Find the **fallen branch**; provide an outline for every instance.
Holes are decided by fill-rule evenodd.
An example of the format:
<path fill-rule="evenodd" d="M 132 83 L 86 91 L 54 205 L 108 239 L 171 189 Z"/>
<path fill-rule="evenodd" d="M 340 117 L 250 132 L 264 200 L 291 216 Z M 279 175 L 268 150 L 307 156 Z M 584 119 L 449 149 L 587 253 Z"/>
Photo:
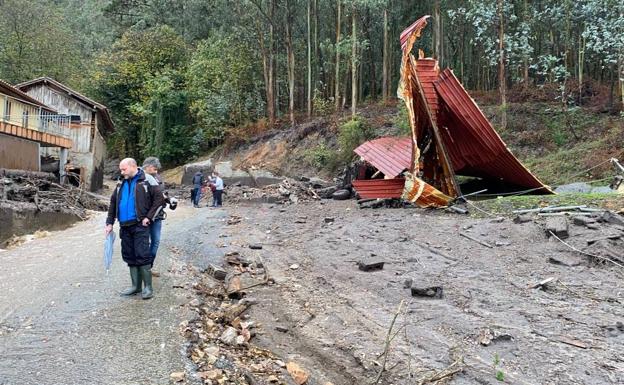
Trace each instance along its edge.
<path fill-rule="evenodd" d="M 463 357 L 454 362 L 446 368 L 420 380 L 419 379 L 418 385 L 423 385 L 429 383 L 433 383 L 452 376 L 464 370 Z"/>
<path fill-rule="evenodd" d="M 461 232 L 460 231 L 459 235 L 471 240 L 489 248 L 493 248 L 493 246 L 488 243 L 475 238 L 465 233 Z"/>
<path fill-rule="evenodd" d="M 396 321 L 401 311 L 404 303 L 403 299 L 399 305 L 397 310 L 393 318 L 387 333 L 384 348 L 383 354 L 384 358 L 379 372 L 376 377 L 374 381 L 371 385 L 375 385 L 378 384 L 386 368 L 387 361 L 388 357 L 388 354 L 392 340 L 396 335 L 393 336 L 393 329 Z"/>

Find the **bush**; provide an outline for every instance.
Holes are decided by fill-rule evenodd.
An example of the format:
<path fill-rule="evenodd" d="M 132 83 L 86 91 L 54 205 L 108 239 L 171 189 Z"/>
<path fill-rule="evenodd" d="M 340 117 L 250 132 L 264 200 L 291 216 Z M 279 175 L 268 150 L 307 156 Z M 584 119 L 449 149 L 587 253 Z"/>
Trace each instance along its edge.
<path fill-rule="evenodd" d="M 312 166 L 318 169 L 325 169 L 331 171 L 335 168 L 336 164 L 336 152 L 327 147 L 324 143 L 323 143 L 312 149 L 307 150 L 305 154 L 305 158 L 308 163 Z"/>
<path fill-rule="evenodd" d="M 323 98 L 322 92 L 315 88 L 314 90 L 313 103 L 313 107 L 315 114 L 323 116 L 330 114 L 333 111 L 334 105 L 332 100 Z"/>
<path fill-rule="evenodd" d="M 398 112 L 393 119 L 393 125 L 399 128 L 400 135 L 411 135 L 411 126 L 410 128 L 408 113 L 404 103 L 400 102 Z"/>
<path fill-rule="evenodd" d="M 340 161 L 349 162 L 353 156 L 353 150 L 361 144 L 373 137 L 374 133 L 372 128 L 365 119 L 358 117 L 348 121 L 339 127 L 338 142 L 340 150 Z"/>

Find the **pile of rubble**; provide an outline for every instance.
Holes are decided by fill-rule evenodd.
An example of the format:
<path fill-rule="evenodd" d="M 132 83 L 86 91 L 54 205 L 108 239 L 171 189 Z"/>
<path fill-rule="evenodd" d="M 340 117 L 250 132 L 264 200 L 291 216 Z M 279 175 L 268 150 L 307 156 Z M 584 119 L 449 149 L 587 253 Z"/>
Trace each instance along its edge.
<path fill-rule="evenodd" d="M 624 267 L 624 221 L 624 217 L 616 212 L 579 205 L 580 206 L 550 206 L 536 209 L 516 210 L 515 223 L 523 223 L 537 221 L 542 222 L 546 236 L 556 240 L 572 250 L 585 256 L 591 264 L 606 264 Z M 560 264 L 570 264 L 567 262 L 555 261 L 551 257 L 551 263 Z"/>
<path fill-rule="evenodd" d="M 82 219 L 87 219 L 86 210 L 103 211 L 107 210 L 107 202 L 105 198 L 86 191 L 82 188 L 69 185 L 61 185 L 56 182 L 56 177 L 50 173 L 0 169 L 0 201 L 10 204 L 18 205 L 23 204 L 34 204 L 39 211 L 71 212 Z"/>
<path fill-rule="evenodd" d="M 285 383 L 306 384 L 311 374 L 294 362 L 284 362 L 272 352 L 254 345 L 253 340 L 257 332 L 262 334 L 263 325 L 255 321 L 245 312 L 258 301 L 245 295 L 250 289 L 258 286 L 275 284 L 260 256 L 253 261 L 237 252 L 229 252 L 223 258 L 223 266 L 210 265 L 200 276 L 200 281 L 194 284 L 197 297 L 188 304 L 197 315 L 193 320 L 181 322 L 181 333 L 188 339 L 187 355 L 194 364 L 196 369 L 191 376 L 198 377 L 205 384 L 211 385 L 222 384 L 252 385 L 261 384 L 280 384 Z M 182 382 L 186 380 L 187 372 L 175 372 L 170 374 L 172 382 Z M 249 245 L 249 249 L 261 249 L 262 245 Z M 235 217 L 231 223 L 236 224 L 240 222 L 240 217 Z"/>
<path fill-rule="evenodd" d="M 301 177 L 299 181 L 290 178 L 284 179 L 281 183 L 270 185 L 260 188 L 245 186 L 238 183 L 233 185 L 227 186 L 225 192 L 228 201 L 236 203 L 246 201 L 266 203 L 294 204 L 313 201 L 315 200 L 337 198 L 337 193 L 341 191 L 338 187 L 329 182 L 314 178 Z M 350 191 L 343 190 L 347 192 L 347 199 L 351 195 Z"/>

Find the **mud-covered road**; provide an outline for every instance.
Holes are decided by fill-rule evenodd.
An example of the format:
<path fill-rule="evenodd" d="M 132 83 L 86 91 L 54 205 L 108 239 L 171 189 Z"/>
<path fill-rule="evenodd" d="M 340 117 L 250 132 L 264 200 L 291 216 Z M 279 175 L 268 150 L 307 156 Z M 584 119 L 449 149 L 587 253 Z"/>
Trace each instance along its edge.
<path fill-rule="evenodd" d="M 278 284 L 252 290 L 249 294 L 262 305 L 251 307 L 250 317 L 265 326 L 254 342 L 277 353 L 285 360 L 297 361 L 312 373 L 310 383 L 372 384 L 384 363 L 384 349 L 389 346 L 384 373 L 379 379 L 379 384 L 406 384 L 435 383 L 436 376 L 444 376 L 450 384 L 496 384 L 501 382 L 523 384 L 624 384 L 624 354 L 621 348 L 624 341 L 624 269 L 611 265 L 589 266 L 586 258 L 557 241 L 546 237 L 542 219 L 522 224 L 513 223 L 509 218 L 474 219 L 461 215 L 415 209 L 358 209 L 354 201 L 314 203 L 283 207 L 269 205 L 242 207 L 229 211 L 245 219 L 225 229 L 235 241 L 266 244 L 262 250 L 238 249 L 245 256 L 261 255 Z M 623 231 L 603 223 L 595 231 L 570 224 L 570 244 L 581 249 L 589 238 Z M 443 298 L 411 297 L 409 284 L 416 288 L 443 287 Z M 371 257 L 385 262 L 383 270 L 365 272 L 358 269 L 356 262 Z M 460 231 L 488 244 L 491 248 L 459 235 Z M 385 345 L 394 315 L 398 315 L 391 333 L 391 344 Z M 536 288 L 531 286 L 550 278 L 551 282 Z"/>
<path fill-rule="evenodd" d="M 106 277 L 102 265 L 102 215 L 63 231 L 0 253 L 0 385 L 128 384 L 169 384 L 171 372 L 185 372 L 185 384 L 235 384 L 206 378 L 213 375 L 227 378 L 227 369 L 197 373 L 178 325 L 195 317 L 199 308 L 208 313 L 239 300 L 200 298 L 196 305 L 198 276 L 216 288 L 220 284 L 200 272 L 210 263 L 229 268 L 223 257 L 229 251 L 251 261 L 261 261 L 273 280 L 245 291 L 244 299 L 254 304 L 245 311 L 244 320 L 256 324 L 249 344 L 270 350 L 277 357 L 245 369 L 262 383 L 294 384 L 282 363 L 295 362 L 309 373 L 308 385 L 393 384 L 400 385 L 433 383 L 468 384 L 624 384 L 624 283 L 624 269 L 609 264 L 596 266 L 561 243 L 546 238 L 541 222 L 515 224 L 508 218 L 474 219 L 466 216 L 415 209 L 359 209 L 354 201 L 328 201 L 286 206 L 265 204 L 243 205 L 216 210 L 182 207 L 167 219 L 157 267 L 162 276 L 155 279 L 156 297 L 148 302 L 116 295 L 129 281 L 117 249 L 112 274 Z M 250 350 L 250 345 L 226 347 L 208 331 L 197 331 L 201 338 L 192 345 L 195 355 L 220 354 L 219 362 L 237 362 L 227 354 Z M 596 230 L 571 225 L 569 243 L 581 249 L 588 238 L 624 230 L 601 223 Z M 409 288 L 443 287 L 442 298 L 411 297 Z M 356 261 L 374 257 L 386 263 L 382 271 L 359 271 Z M 460 231 L 493 247 L 489 247 L 459 235 Z M 214 326 L 214 320 L 207 319 L 197 324 Z M 262 244 L 262 249 L 250 250 L 249 244 Z"/>
<path fill-rule="evenodd" d="M 162 275 L 154 278 L 155 297 L 145 302 L 138 297 L 123 298 L 117 293 L 129 284 L 128 269 L 121 259 L 118 239 L 111 273 L 106 275 L 103 265 L 103 232 L 104 214 L 99 213 L 65 231 L 53 232 L 47 237 L 28 242 L 14 249 L 0 251 L 0 385 L 137 384 L 168 384 L 170 372 L 184 371 L 186 364 L 181 353 L 184 341 L 178 331 L 178 325 L 186 316 L 184 304 L 190 300 L 187 266 L 203 266 L 216 251 L 213 246 L 223 211 L 197 210 L 182 206 L 164 222 L 162 245 L 155 267 Z"/>

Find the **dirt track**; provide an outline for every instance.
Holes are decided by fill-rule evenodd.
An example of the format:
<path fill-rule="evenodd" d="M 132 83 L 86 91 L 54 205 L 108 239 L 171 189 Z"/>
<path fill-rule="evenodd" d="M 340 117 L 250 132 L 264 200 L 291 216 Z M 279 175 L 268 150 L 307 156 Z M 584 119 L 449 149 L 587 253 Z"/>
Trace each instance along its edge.
<path fill-rule="evenodd" d="M 259 305 L 252 306 L 249 315 L 263 325 L 251 342 L 270 349 L 287 361 L 294 360 L 312 373 L 310 384 L 369 384 L 378 374 L 389 327 L 400 303 L 404 300 L 404 310 L 398 316 L 393 332 L 400 330 L 391 344 L 385 372 L 380 384 L 415 384 L 458 361 L 463 371 L 448 378 L 452 384 L 496 384 L 498 376 L 509 383 L 532 384 L 624 384 L 624 355 L 621 351 L 624 329 L 618 322 L 624 321 L 622 271 L 610 266 L 589 266 L 585 260 L 557 241 L 547 239 L 542 228 L 536 223 L 514 224 L 510 220 L 474 219 L 457 215 L 413 209 L 359 210 L 353 201 L 283 207 L 269 205 L 228 208 L 229 214 L 243 216 L 241 223 L 224 228 L 225 234 L 231 236 L 229 251 L 237 251 L 251 259 L 261 254 L 277 284 L 250 290 L 247 295 L 258 300 Z M 416 287 L 443 286 L 443 299 L 411 297 L 404 285 L 409 278 Z M 384 270 L 368 272 L 359 271 L 354 262 L 374 254 L 386 262 Z M 585 230 L 571 225 L 571 243 L 580 246 L 588 236 L 610 230 Z M 458 235 L 461 230 L 496 247 L 488 248 Z M 550 277 L 558 278 L 541 290 L 527 287 Z M 579 266 L 570 267 L 549 262 L 550 257 Z M 264 243 L 263 250 L 248 250 L 248 243 Z M 275 325 L 288 328 L 286 333 L 275 330 Z M 325 223 L 325 217 L 333 217 L 333 224 Z"/>

